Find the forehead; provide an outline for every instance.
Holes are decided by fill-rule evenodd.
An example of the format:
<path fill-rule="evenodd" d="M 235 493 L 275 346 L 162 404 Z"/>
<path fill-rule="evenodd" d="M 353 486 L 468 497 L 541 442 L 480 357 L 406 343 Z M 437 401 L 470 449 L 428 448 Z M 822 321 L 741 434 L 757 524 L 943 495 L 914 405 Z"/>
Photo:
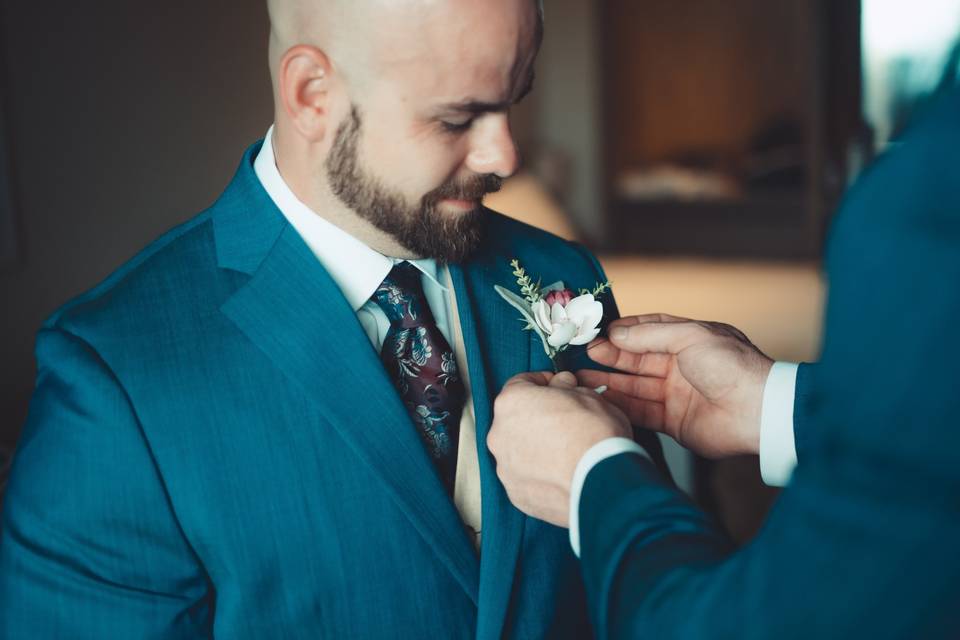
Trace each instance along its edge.
<path fill-rule="evenodd" d="M 539 44 L 539 16 L 533 0 L 449 0 L 427 8 L 420 12 L 412 12 L 378 30 L 383 37 L 377 37 L 377 56 L 383 69 L 383 79 L 395 85 L 398 91 L 417 101 L 474 99 L 494 102 L 505 99 L 528 81 Z"/>

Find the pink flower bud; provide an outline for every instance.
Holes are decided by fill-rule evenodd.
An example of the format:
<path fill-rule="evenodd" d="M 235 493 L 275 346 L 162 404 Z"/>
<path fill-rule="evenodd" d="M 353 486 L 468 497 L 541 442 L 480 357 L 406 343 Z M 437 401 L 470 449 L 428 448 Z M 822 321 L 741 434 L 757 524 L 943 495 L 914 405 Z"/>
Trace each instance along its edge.
<path fill-rule="evenodd" d="M 558 302 L 564 308 L 575 297 L 574 293 L 568 289 L 564 289 L 562 290 L 549 292 L 545 298 L 545 302 L 551 307 Z"/>

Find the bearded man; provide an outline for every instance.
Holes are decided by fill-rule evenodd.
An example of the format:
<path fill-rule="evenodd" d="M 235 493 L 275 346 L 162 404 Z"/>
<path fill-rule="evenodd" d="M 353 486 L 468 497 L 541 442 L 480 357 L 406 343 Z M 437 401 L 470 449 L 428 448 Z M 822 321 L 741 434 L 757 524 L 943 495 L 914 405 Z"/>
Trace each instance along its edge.
<path fill-rule="evenodd" d="M 270 0 L 270 58 L 276 107 L 274 125 L 244 156 L 233 180 L 213 207 L 164 235 L 101 284 L 58 310 L 39 332 L 37 385 L 5 498 L 0 549 L 0 635 L 4 638 L 579 638 L 589 634 L 583 586 L 564 530 L 524 515 L 510 504 L 485 443 L 492 418 L 492 399 L 512 375 L 550 367 L 544 348 L 493 288 L 517 286 L 509 261 L 517 257 L 534 275 L 580 288 L 605 280 L 597 261 L 582 248 L 485 210 L 481 199 L 517 170 L 518 158 L 508 119 L 510 108 L 530 90 L 542 31 L 541 10 L 533 0 Z"/>

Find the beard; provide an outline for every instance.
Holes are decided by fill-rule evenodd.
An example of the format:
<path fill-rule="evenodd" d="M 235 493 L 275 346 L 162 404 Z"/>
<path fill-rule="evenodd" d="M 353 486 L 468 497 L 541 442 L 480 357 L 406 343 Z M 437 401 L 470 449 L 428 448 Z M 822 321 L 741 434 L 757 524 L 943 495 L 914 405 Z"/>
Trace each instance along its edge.
<path fill-rule="evenodd" d="M 435 259 L 444 263 L 458 263 L 464 261 L 476 251 L 483 239 L 486 216 L 482 207 L 456 214 L 446 214 L 437 207 L 442 199 L 480 200 L 485 194 L 498 191 L 502 185 L 502 179 L 494 174 L 474 175 L 467 179 L 451 180 L 423 196 L 417 205 L 411 205 L 402 194 L 389 188 L 360 163 L 358 150 L 362 123 L 359 111 L 354 105 L 348 120 L 340 125 L 325 166 L 330 189 L 344 204 L 359 216 L 390 235 L 405 248 L 418 256 Z"/>

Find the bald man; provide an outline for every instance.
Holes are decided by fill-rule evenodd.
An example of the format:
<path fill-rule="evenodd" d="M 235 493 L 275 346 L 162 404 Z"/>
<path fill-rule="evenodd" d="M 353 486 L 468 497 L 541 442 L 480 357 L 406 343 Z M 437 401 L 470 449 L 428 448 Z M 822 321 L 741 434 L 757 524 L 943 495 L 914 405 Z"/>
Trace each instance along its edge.
<path fill-rule="evenodd" d="M 593 257 L 581 248 L 483 209 L 481 199 L 518 168 L 507 112 L 530 90 L 542 26 L 535 0 L 272 0 L 270 54 L 276 109 L 274 125 L 244 155 L 234 179 L 213 207 L 163 236 L 101 284 L 57 311 L 38 333 L 38 382 L 5 499 L 0 544 L 0 638 L 13 638 L 556 638 L 589 636 L 584 589 L 563 529 L 524 515 L 510 504 L 485 443 L 492 418 L 492 399 L 514 374 L 550 367 L 543 349 L 493 287 L 516 287 L 509 261 L 515 257 L 544 281 L 585 288 L 605 279 Z"/>

